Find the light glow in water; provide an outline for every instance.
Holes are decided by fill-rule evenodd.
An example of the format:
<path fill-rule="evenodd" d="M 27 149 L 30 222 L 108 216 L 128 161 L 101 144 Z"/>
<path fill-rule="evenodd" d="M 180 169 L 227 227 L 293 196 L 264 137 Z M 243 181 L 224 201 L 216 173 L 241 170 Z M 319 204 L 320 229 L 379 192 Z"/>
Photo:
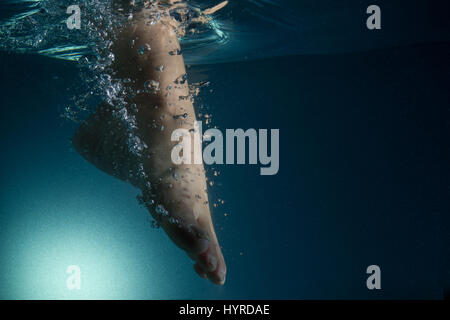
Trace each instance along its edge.
<path fill-rule="evenodd" d="M 69 232 L 60 225 L 46 221 L 45 231 L 38 227 L 35 231 L 25 234 L 21 239 L 8 248 L 15 253 L 10 255 L 15 258 L 10 263 L 12 267 L 10 270 L 15 284 L 10 293 L 10 297 L 16 299 L 122 299 L 132 296 L 126 275 L 128 272 L 127 265 L 130 258 L 121 244 L 117 241 L 105 239 L 105 235 L 85 230 L 80 226 L 80 230 L 73 230 L 73 226 Z M 80 290 L 68 287 L 67 282 L 71 275 L 67 270 L 69 266 L 78 266 L 81 272 L 80 277 L 81 283 Z M 146 265 L 150 273 L 153 267 Z"/>
<path fill-rule="evenodd" d="M 52 180 L 36 174 L 32 177 L 40 182 L 40 186 L 32 184 L 22 190 L 22 196 L 14 197 L 7 193 L 2 194 L 4 209 L 14 213 L 1 234 L 2 246 L 2 263 L 0 267 L 1 294 L 8 299 L 121 299 L 160 298 L 169 285 L 173 285 L 170 279 L 161 275 L 161 270 L 164 266 L 158 253 L 165 244 L 160 234 L 153 231 L 147 223 L 142 223 L 145 219 L 138 207 L 130 197 L 128 204 L 118 205 L 109 201 L 98 192 L 92 198 L 88 195 L 91 191 L 77 191 L 76 187 L 65 185 L 62 177 L 54 178 L 62 192 L 48 187 Z M 67 282 L 71 275 L 67 270 L 69 266 L 79 266 L 81 273 L 81 285 L 79 290 L 68 287 Z M 144 231 L 144 236 L 130 236 L 130 228 L 137 226 Z M 119 184 L 120 189 L 115 192 L 135 193 L 124 184 Z M 144 274 L 147 278 L 144 283 L 138 278 Z M 1 225 L 5 226 L 5 222 L 1 220 Z M 78 187 L 81 182 L 74 182 Z M 49 172 L 47 167 L 43 172 Z"/>

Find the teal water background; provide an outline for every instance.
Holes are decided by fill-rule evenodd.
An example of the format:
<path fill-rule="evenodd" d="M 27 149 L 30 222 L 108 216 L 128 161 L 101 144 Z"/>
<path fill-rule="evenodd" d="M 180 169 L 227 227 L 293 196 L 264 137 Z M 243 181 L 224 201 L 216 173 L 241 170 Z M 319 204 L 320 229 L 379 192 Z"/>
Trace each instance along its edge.
<path fill-rule="evenodd" d="M 101 172 L 85 161 L 73 149 L 69 141 L 77 125 L 61 117 L 76 84 L 78 67 L 72 62 L 35 55 L 0 53 L 2 115 L 0 122 L 2 155 L 0 162 L 0 298 L 7 299 L 341 299 L 443 298 L 450 279 L 448 195 L 448 123 L 449 43 L 440 39 L 438 43 L 430 31 L 430 41 L 419 37 L 418 44 L 404 43 L 365 50 L 354 41 L 348 51 L 301 55 L 290 50 L 281 56 L 251 57 L 242 60 L 210 64 L 195 64 L 188 70 L 191 80 L 210 81 L 213 92 L 204 91 L 197 102 L 211 109 L 214 124 L 221 128 L 280 128 L 280 173 L 272 177 L 259 176 L 259 166 L 219 166 L 220 174 L 210 192 L 213 199 L 222 198 L 227 202 L 212 212 L 228 267 L 227 285 L 217 287 L 199 278 L 193 271 L 190 260 L 172 244 L 162 231 L 151 228 L 148 213 L 136 201 L 136 189 Z M 382 270 L 382 291 L 368 291 L 365 285 L 367 265 L 378 264 Z M 82 272 L 82 290 L 73 292 L 66 288 L 66 267 L 79 264 Z M 387 27 L 367 43 L 397 38 Z M 318 32 L 317 42 L 331 49 L 338 36 L 321 39 Z M 447 26 L 436 19 L 433 23 L 424 20 L 422 25 L 445 30 Z M 342 4 L 343 16 L 353 17 L 354 6 Z M 361 39 L 373 36 L 361 30 Z M 335 15 L 322 15 L 331 21 Z M 403 23 L 389 26 L 401 28 Z"/>

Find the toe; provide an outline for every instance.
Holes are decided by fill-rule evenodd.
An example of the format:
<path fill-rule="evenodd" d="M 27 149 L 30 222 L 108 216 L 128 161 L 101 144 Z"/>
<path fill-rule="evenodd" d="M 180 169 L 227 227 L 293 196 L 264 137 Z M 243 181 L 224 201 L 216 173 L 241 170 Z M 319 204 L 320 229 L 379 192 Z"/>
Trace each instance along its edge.
<path fill-rule="evenodd" d="M 201 267 L 208 272 L 213 272 L 217 267 L 217 262 L 218 262 L 214 252 L 211 251 L 213 250 L 208 249 L 208 250 L 198 256 L 198 262 Z"/>
<path fill-rule="evenodd" d="M 198 255 L 197 262 L 198 266 L 206 273 L 208 279 L 214 283 L 222 286 L 225 282 L 226 274 L 226 268 L 225 261 L 218 245 L 211 242 L 211 245 L 205 253 Z"/>
<path fill-rule="evenodd" d="M 218 285 L 222 285 L 225 283 L 226 279 L 226 271 L 225 264 L 223 263 L 219 263 L 218 267 L 212 272 L 207 273 L 207 276 L 210 281 Z"/>
<path fill-rule="evenodd" d="M 201 277 L 205 279 L 207 279 L 207 275 L 205 270 L 197 263 L 194 264 L 194 269 L 197 274 Z"/>

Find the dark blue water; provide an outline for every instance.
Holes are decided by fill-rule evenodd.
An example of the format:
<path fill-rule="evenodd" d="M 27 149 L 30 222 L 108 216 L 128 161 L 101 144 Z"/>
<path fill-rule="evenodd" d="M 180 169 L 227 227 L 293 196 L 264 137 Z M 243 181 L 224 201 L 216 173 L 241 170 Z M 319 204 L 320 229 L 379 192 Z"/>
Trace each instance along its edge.
<path fill-rule="evenodd" d="M 136 203 L 138 190 L 101 172 L 85 161 L 73 150 L 70 140 L 77 125 L 61 117 L 78 79 L 75 63 L 37 56 L 0 53 L 1 135 L 0 186 L 0 299 L 42 298 L 161 299 L 339 299 L 443 298 L 450 282 L 448 183 L 448 157 L 450 44 L 430 41 L 424 44 L 406 45 L 360 52 L 296 55 L 196 66 L 188 69 L 190 80 L 210 80 L 213 92 L 203 91 L 198 102 L 212 110 L 213 124 L 221 128 L 280 128 L 280 170 L 277 176 L 259 176 L 259 166 L 215 166 L 221 173 L 210 192 L 212 199 L 223 198 L 226 203 L 212 212 L 228 267 L 228 278 L 225 287 L 217 287 L 196 276 L 187 257 L 171 243 L 162 230 L 152 229 L 147 211 Z M 382 272 L 382 291 L 369 291 L 366 287 L 366 267 L 373 264 L 380 265 Z M 82 269 L 82 291 L 69 291 L 66 287 L 66 268 L 74 263 Z M 436 21 L 424 24 L 446 29 Z M 387 38 L 396 36 L 382 30 Z"/>

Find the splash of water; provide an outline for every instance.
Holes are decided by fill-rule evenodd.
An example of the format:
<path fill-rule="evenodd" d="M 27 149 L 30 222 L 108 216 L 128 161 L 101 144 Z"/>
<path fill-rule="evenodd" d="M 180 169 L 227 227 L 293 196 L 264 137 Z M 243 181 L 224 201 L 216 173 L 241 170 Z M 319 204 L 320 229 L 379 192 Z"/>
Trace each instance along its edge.
<path fill-rule="evenodd" d="M 69 30 L 66 25 L 68 15 L 66 11 L 68 6 L 73 5 L 72 1 L 66 0 L 7 0 L 1 7 L 2 11 L 12 11 L 17 13 L 0 21 L 0 50 L 5 50 L 13 52 L 36 53 L 54 58 L 77 61 L 88 55 L 95 55 L 97 45 L 109 46 L 105 38 L 111 30 L 132 18 L 133 12 L 126 11 L 118 7 L 115 0 L 78 0 L 76 4 L 80 7 L 82 14 L 81 30 Z M 181 44 L 191 52 L 206 45 L 213 45 L 218 46 L 227 42 L 227 33 L 221 29 L 221 25 L 210 16 L 214 12 L 209 9 L 203 10 L 192 1 L 176 1 L 176 5 L 171 5 L 172 0 L 133 0 L 134 11 L 138 10 L 143 7 L 158 7 L 162 9 L 154 12 L 149 23 L 155 23 L 160 19 L 162 10 L 168 8 L 172 17 L 179 22 L 177 29 Z"/>

